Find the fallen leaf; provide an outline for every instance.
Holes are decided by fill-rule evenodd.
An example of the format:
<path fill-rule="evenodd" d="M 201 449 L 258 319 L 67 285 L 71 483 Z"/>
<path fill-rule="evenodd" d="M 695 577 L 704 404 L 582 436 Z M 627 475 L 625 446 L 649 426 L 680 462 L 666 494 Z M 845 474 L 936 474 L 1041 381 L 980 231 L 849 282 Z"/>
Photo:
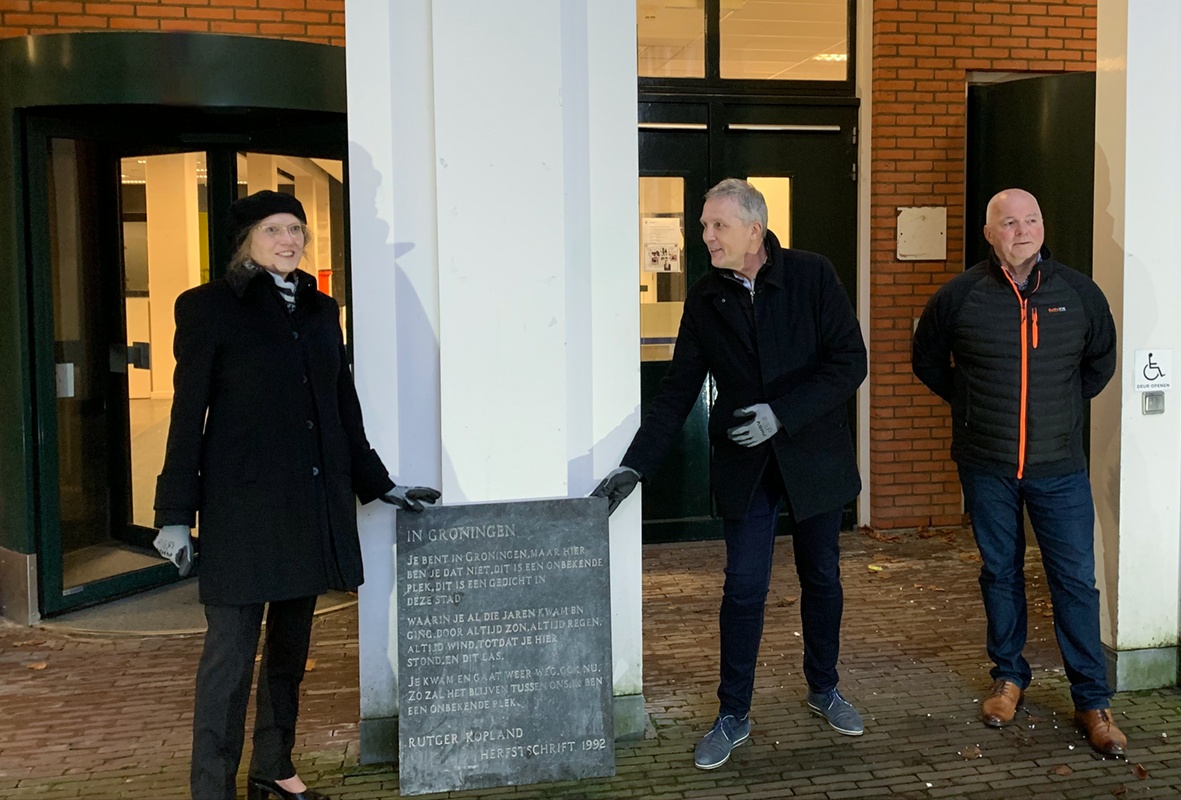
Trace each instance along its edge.
<path fill-rule="evenodd" d="M 37 662 L 31 663 L 26 665 L 28 669 L 37 670 L 44 670 L 47 666 L 47 662 L 41 661 L 43 662 Z"/>
<path fill-rule="evenodd" d="M 877 541 L 891 543 L 896 543 L 901 541 L 901 537 L 897 535 L 883 533 L 878 531 L 870 526 L 862 526 L 861 531 L 864 535 Z"/>
<path fill-rule="evenodd" d="M 958 754 L 962 756 L 965 759 L 974 759 L 983 757 L 979 746 L 972 746 L 966 747 L 958 751 Z"/>
<path fill-rule="evenodd" d="M 309 672 L 315 669 L 316 663 L 316 659 L 312 658 L 308 658 L 306 662 L 305 669 L 306 672 Z"/>
<path fill-rule="evenodd" d="M 881 565 L 875 564 L 868 564 L 868 570 L 874 572 L 880 572 L 884 569 Z"/>
<path fill-rule="evenodd" d="M 788 607 L 796 603 L 799 597 L 793 596 L 785 596 L 778 601 L 777 605 L 780 607 Z"/>
<path fill-rule="evenodd" d="M 1073 773 L 1073 769 L 1065 764 L 1061 764 L 1050 771 L 1061 776 L 1068 776 Z"/>
<path fill-rule="evenodd" d="M 45 640 L 33 639 L 28 640 L 24 640 L 13 642 L 12 646 L 16 647 L 35 646 L 45 644 Z"/>
<path fill-rule="evenodd" d="M 1141 781 L 1148 779 L 1149 774 L 1148 770 L 1138 763 L 1132 766 L 1132 773 Z"/>
<path fill-rule="evenodd" d="M 980 562 L 981 558 L 978 552 L 965 552 L 958 555 L 959 560 L 967 562 Z"/>
<path fill-rule="evenodd" d="M 1126 787 L 1121 784 L 1118 784 L 1110 790 L 1111 794 L 1117 797 L 1122 797 L 1127 791 Z"/>

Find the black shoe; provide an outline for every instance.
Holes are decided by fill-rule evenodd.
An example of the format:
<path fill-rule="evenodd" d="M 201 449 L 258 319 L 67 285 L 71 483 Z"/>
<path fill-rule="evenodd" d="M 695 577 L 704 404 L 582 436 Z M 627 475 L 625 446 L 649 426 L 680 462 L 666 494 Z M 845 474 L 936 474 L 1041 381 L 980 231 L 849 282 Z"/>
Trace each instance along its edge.
<path fill-rule="evenodd" d="M 271 780 L 249 776 L 247 796 L 248 800 L 331 800 L 326 796 L 308 787 L 302 792 L 292 792 L 282 788 L 277 782 Z"/>

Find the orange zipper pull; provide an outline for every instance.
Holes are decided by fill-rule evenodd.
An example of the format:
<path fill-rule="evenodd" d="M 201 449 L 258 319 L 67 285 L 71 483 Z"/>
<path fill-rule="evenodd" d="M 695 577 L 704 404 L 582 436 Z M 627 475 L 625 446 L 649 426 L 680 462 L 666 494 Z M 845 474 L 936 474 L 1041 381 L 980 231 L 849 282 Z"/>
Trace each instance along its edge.
<path fill-rule="evenodd" d="M 1038 312 L 1036 306 L 1033 310 L 1032 333 L 1032 345 L 1035 350 L 1038 346 Z"/>

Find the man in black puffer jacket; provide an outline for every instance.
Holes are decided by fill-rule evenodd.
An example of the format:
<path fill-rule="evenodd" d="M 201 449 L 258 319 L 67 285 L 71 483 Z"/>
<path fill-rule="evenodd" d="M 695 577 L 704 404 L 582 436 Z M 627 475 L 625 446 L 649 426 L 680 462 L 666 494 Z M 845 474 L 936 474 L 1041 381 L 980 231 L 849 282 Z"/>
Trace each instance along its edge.
<path fill-rule="evenodd" d="M 989 258 L 946 283 L 929 300 L 914 335 L 912 363 L 916 377 L 951 405 L 953 428 L 951 454 L 956 463 L 983 564 L 980 579 L 987 620 L 987 650 L 993 662 L 993 687 L 981 705 L 983 722 L 997 728 L 1012 722 L 1031 678 L 1030 666 L 1022 655 L 1027 629 L 1024 565 L 1025 540 L 1023 510 L 1027 510 L 1039 543 L 1052 600 L 1056 634 L 1071 685 L 1077 723 L 1094 749 L 1107 755 L 1124 755 L 1127 740 L 1111 718 L 1105 660 L 1099 635 L 1099 594 L 1095 584 L 1093 539 L 1094 511 L 1082 435 L 1084 403 L 1099 393 L 1113 376 L 1116 362 L 1116 331 L 1105 296 L 1090 278 L 1054 260 L 1044 245 L 1043 221 L 1037 199 L 1021 189 L 999 192 L 989 203 L 984 233 L 993 250 Z"/>

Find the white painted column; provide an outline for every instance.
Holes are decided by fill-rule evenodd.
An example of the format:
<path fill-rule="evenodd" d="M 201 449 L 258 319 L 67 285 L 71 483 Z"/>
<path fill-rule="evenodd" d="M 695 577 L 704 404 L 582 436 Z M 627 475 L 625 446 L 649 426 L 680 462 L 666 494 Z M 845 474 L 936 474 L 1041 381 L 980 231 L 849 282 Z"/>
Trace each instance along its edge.
<path fill-rule="evenodd" d="M 634 274 L 638 240 L 635 38 L 634 3 L 617 0 L 554 3 L 544 0 L 476 4 L 462 0 L 408 0 L 394 4 L 347 0 L 351 217 L 355 370 L 370 437 L 398 482 L 437 484 L 449 503 L 584 496 L 618 461 L 638 424 L 639 388 L 638 305 Z M 362 761 L 393 756 L 397 694 L 392 513 L 367 507 L 360 518 L 367 573 L 360 608 Z M 611 545 L 617 733 L 642 724 L 640 509 L 638 495 L 612 516 Z"/>
<path fill-rule="evenodd" d="M 1181 289 L 1175 232 L 1181 209 L 1181 62 L 1176 43 L 1181 37 L 1181 5 L 1172 0 L 1100 0 L 1098 21 L 1094 227 L 1094 278 L 1107 294 L 1120 333 L 1118 370 L 1109 387 L 1092 403 L 1091 472 L 1097 511 L 1096 540 L 1097 575 L 1102 595 L 1103 636 L 1118 689 L 1152 688 L 1177 683 L 1181 548 L 1181 381 L 1165 394 L 1165 413 L 1149 417 L 1142 413 L 1142 392 L 1135 390 L 1135 350 L 1174 351 L 1181 365 L 1181 316 L 1177 310 Z"/>
<path fill-rule="evenodd" d="M 857 30 L 856 47 L 856 93 L 860 101 L 858 141 L 858 201 L 857 296 L 856 309 L 867 351 L 867 368 L 872 368 L 874 330 L 869 323 L 871 318 L 872 254 L 872 125 L 873 101 L 873 0 L 857 0 L 856 11 Z M 870 393 L 870 379 L 862 382 L 857 391 L 857 460 L 863 486 L 857 500 L 857 524 L 870 525 L 872 521 L 872 485 Z"/>

